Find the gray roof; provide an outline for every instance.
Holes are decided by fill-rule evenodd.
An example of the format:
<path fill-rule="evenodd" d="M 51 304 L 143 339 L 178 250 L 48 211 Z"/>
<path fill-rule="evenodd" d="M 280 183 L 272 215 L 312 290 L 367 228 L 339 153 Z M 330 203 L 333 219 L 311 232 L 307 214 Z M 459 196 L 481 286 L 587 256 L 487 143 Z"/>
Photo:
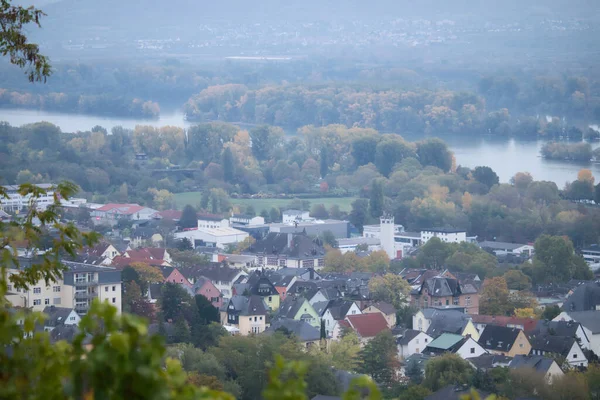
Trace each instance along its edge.
<path fill-rule="evenodd" d="M 420 331 L 411 329 L 407 329 L 402 335 L 402 336 L 397 339 L 396 343 L 399 345 L 408 345 L 409 342 L 415 338 L 418 334 L 423 333 Z"/>
<path fill-rule="evenodd" d="M 438 276 L 425 280 L 419 290 L 420 295 L 426 288 L 429 296 L 434 297 L 438 297 L 457 296 L 461 294 L 461 289 L 458 280 L 450 278 Z"/>
<path fill-rule="evenodd" d="M 486 325 L 486 326 L 480 336 L 478 343 L 486 349 L 507 352 L 511 349 L 521 330 L 517 328 L 512 328 L 494 325 Z"/>
<path fill-rule="evenodd" d="M 305 297 L 299 296 L 288 295 L 285 299 L 281 304 L 279 309 L 274 319 L 282 319 L 286 318 L 293 319 L 304 305 L 310 306 Z"/>
<path fill-rule="evenodd" d="M 331 301 L 324 301 L 320 302 L 316 302 L 312 304 L 313 309 L 314 309 L 319 316 L 322 317 L 326 310 L 330 302 Z"/>
<path fill-rule="evenodd" d="M 386 302 L 381 301 L 373 304 L 371 305 L 381 311 L 385 314 L 387 315 L 394 314 L 396 313 L 396 309 L 393 305 Z"/>
<path fill-rule="evenodd" d="M 307 259 L 321 258 L 326 254 L 321 239 L 313 239 L 304 234 L 278 233 L 272 232 L 262 239 L 250 246 L 247 252 L 253 254 L 263 254 L 267 255 L 271 254 L 282 255 L 289 258 L 302 260 Z M 288 247 L 288 238 L 290 243 Z"/>
<path fill-rule="evenodd" d="M 422 229 L 422 231 L 428 232 L 449 233 L 457 233 L 466 232 L 466 230 L 465 229 L 461 229 L 449 227 L 433 227 L 435 228 L 430 228 Z"/>
<path fill-rule="evenodd" d="M 61 340 L 71 343 L 75 337 L 79 332 L 78 326 L 73 325 L 59 325 L 54 328 L 50 333 L 50 342 L 55 343 Z"/>
<path fill-rule="evenodd" d="M 229 313 L 244 316 L 262 315 L 266 315 L 268 308 L 261 296 L 252 295 L 254 296 L 245 296 L 235 295 L 230 299 L 227 311 Z M 234 306 L 234 310 L 229 308 L 230 304 Z"/>
<path fill-rule="evenodd" d="M 402 363 L 404 366 L 408 366 L 414 363 L 415 363 L 423 372 L 427 363 L 431 357 L 432 356 L 420 353 L 414 353 L 408 357 L 403 360 Z"/>
<path fill-rule="evenodd" d="M 551 335 L 571 337 L 577 337 L 577 331 L 581 324 L 575 321 L 555 321 L 539 320 L 533 330 L 528 333 L 535 336 L 551 334 Z"/>
<path fill-rule="evenodd" d="M 426 333 L 435 338 L 439 336 L 443 333 L 449 333 L 462 334 L 464 329 L 471 319 L 468 315 L 458 311 L 452 310 L 444 311 L 438 310 L 434 310 L 434 313 L 430 316 L 431 323 Z"/>
<path fill-rule="evenodd" d="M 494 250 L 504 250 L 511 251 L 521 247 L 525 246 L 525 244 L 490 241 L 483 241 L 478 244 L 482 248 L 486 248 Z"/>
<path fill-rule="evenodd" d="M 472 390 L 476 392 L 478 393 L 480 399 L 484 399 L 488 397 L 489 393 L 478 390 L 473 388 L 473 389 L 469 386 L 453 385 L 449 385 L 426 397 L 425 396 L 425 400 L 459 400 L 465 395 L 469 395 Z"/>
<path fill-rule="evenodd" d="M 562 309 L 568 312 L 575 311 L 583 311 L 596 310 L 596 306 L 600 306 L 600 281 L 596 282 L 592 282 L 578 286 L 570 296 L 563 303 Z"/>
<path fill-rule="evenodd" d="M 546 374 L 554 361 L 553 359 L 538 355 L 516 355 L 510 363 L 508 367 L 512 369 L 519 368 L 532 368 L 539 372 Z"/>
<path fill-rule="evenodd" d="M 58 327 L 56 326 L 64 325 L 64 323 L 73 310 L 74 309 L 62 307 L 48 306 L 44 308 L 43 313 L 47 315 L 47 317 L 44 323 L 45 326 Z"/>
<path fill-rule="evenodd" d="M 219 263 L 210 263 L 205 265 L 195 266 L 191 268 L 182 268 L 180 271 L 188 280 L 192 278 L 205 277 L 209 279 L 214 283 L 215 281 L 230 282 L 241 272 L 244 272 L 238 269 L 225 266 Z"/>
<path fill-rule="evenodd" d="M 533 350 L 539 350 L 551 353 L 560 354 L 564 356 L 568 355 L 569 352 L 573 346 L 576 341 L 574 337 L 560 336 L 546 335 L 544 336 L 538 336 L 530 338 L 530 342 Z"/>
<path fill-rule="evenodd" d="M 477 357 L 469 358 L 468 361 L 476 368 L 480 369 L 485 370 L 493 368 L 497 366 L 507 366 L 512 360 L 513 358 L 498 354 L 483 354 Z"/>
<path fill-rule="evenodd" d="M 316 341 L 320 339 L 320 330 L 312 326 L 306 322 L 302 320 L 296 320 L 288 318 L 282 318 L 272 322 L 270 327 L 265 330 L 265 334 L 271 334 L 276 333 L 277 329 L 284 328 L 296 336 L 299 340 L 303 342 L 312 341 Z"/>
<path fill-rule="evenodd" d="M 586 328 L 590 330 L 593 334 L 600 333 L 600 311 L 581 311 L 573 312 L 569 311 L 568 314 L 572 319 L 582 324 Z"/>
<path fill-rule="evenodd" d="M 339 299 L 335 299 L 330 302 L 328 309 L 332 315 L 335 320 L 343 320 L 348 312 L 350 308 L 354 303 L 354 302 L 350 300 Z"/>
<path fill-rule="evenodd" d="M 284 275 L 277 273 L 273 273 L 269 275 L 269 278 L 274 286 L 285 287 L 287 287 L 292 281 L 295 277 L 294 275 Z"/>
<path fill-rule="evenodd" d="M 343 238 L 337 239 L 338 242 L 338 246 L 356 246 L 362 244 L 373 245 L 377 245 L 381 242 L 379 238 L 359 237 L 356 237 L 352 238 Z"/>

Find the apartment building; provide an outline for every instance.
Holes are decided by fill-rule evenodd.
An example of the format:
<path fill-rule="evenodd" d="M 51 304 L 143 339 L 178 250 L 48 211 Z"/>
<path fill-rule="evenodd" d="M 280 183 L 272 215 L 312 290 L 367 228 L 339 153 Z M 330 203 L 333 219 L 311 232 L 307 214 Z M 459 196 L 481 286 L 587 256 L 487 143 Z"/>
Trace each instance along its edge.
<path fill-rule="evenodd" d="M 48 286 L 44 280 L 40 280 L 37 284 L 30 286 L 27 290 L 15 289 L 9 285 L 7 299 L 15 306 L 29 308 L 35 311 L 43 311 L 45 307 L 52 306 L 72 308 L 80 315 L 86 314 L 95 298 L 103 302 L 105 301 L 116 307 L 119 313 L 122 311 L 121 280 L 121 271 L 114 268 L 74 262 L 62 261 L 69 269 L 63 273 L 63 278 L 56 282 L 51 282 Z M 15 270 L 9 270 L 9 274 L 18 272 Z"/>

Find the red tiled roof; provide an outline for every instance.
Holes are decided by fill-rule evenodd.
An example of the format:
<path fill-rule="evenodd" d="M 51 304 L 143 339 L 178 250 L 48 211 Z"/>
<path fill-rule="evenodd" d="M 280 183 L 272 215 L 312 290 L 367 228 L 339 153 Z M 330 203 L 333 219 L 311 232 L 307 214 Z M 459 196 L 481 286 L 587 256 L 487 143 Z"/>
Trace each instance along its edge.
<path fill-rule="evenodd" d="M 93 211 L 101 211 L 105 212 L 114 211 L 120 214 L 126 215 L 135 213 L 145 208 L 146 207 L 135 204 L 123 204 L 109 203 Z"/>
<path fill-rule="evenodd" d="M 158 212 L 160 213 L 157 214 L 162 218 L 166 220 L 180 220 L 182 213 L 182 211 L 176 210 L 166 210 Z"/>
<path fill-rule="evenodd" d="M 127 250 L 124 255 L 128 257 L 135 258 L 161 259 L 164 259 L 165 252 L 165 248 L 141 248 L 137 249 Z"/>
<path fill-rule="evenodd" d="M 141 257 L 133 257 L 117 256 L 112 260 L 111 265 L 118 269 L 122 269 L 134 263 L 143 263 L 147 264 L 151 266 L 159 266 L 163 265 L 168 264 L 165 260 Z"/>
<path fill-rule="evenodd" d="M 373 337 L 384 330 L 388 328 L 387 322 L 384 316 L 380 313 L 367 313 L 369 314 L 348 315 L 345 320 L 349 322 L 351 326 L 361 337 L 366 338 Z"/>
<path fill-rule="evenodd" d="M 523 329 L 526 333 L 535 329 L 538 321 L 537 319 L 529 318 L 522 318 L 503 316 L 479 315 L 471 315 L 473 323 L 476 323 L 490 325 L 494 325 L 506 327 L 509 325 L 518 325 L 523 326 Z"/>

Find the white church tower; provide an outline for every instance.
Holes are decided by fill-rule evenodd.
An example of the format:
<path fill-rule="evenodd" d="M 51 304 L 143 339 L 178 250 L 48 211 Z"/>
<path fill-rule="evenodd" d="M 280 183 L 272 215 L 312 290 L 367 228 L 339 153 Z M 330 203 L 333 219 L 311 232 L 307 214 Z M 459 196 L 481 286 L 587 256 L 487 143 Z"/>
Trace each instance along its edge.
<path fill-rule="evenodd" d="M 387 254 L 391 260 L 395 259 L 396 255 L 394 235 L 395 225 L 393 216 L 384 214 L 380 219 L 380 243 L 381 247 Z"/>

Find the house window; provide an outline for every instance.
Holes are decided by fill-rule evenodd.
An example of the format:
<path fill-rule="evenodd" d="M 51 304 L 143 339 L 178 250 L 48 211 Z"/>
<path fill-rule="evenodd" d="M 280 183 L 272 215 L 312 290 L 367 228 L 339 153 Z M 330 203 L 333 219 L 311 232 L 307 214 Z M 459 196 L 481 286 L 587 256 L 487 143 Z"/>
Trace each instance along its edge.
<path fill-rule="evenodd" d="M 112 291 L 115 292 L 116 290 L 116 286 L 112 286 Z"/>
<path fill-rule="evenodd" d="M 116 303 L 116 298 L 112 298 L 112 303 Z"/>
<path fill-rule="evenodd" d="M 573 357 L 571 358 L 576 359 L 577 358 L 577 354 L 573 354 Z"/>
<path fill-rule="evenodd" d="M 54 298 L 53 300 L 53 304 L 56 305 L 60 305 L 61 303 L 61 299 L 60 297 L 58 298 Z"/>
<path fill-rule="evenodd" d="M 425 343 L 428 343 L 428 339 L 426 337 L 424 340 Z"/>
<path fill-rule="evenodd" d="M 272 296 L 269 296 L 268 301 L 271 302 L 272 302 Z"/>
<path fill-rule="evenodd" d="M 51 299 L 47 298 L 45 299 L 44 300 L 44 304 L 46 305 L 50 305 L 50 300 Z"/>
<path fill-rule="evenodd" d="M 257 321 L 257 317 L 255 315 L 254 319 L 255 323 Z"/>
<path fill-rule="evenodd" d="M 263 318 L 261 315 L 259 318 L 262 322 Z"/>
<path fill-rule="evenodd" d="M 473 354 L 475 353 L 475 348 L 473 347 L 471 348 L 470 349 L 470 353 Z"/>
<path fill-rule="evenodd" d="M 76 317 L 72 316 L 68 319 L 71 321 L 75 321 L 76 319 Z"/>
<path fill-rule="evenodd" d="M 459 300 L 458 298 L 454 298 L 453 301 L 453 305 L 459 305 Z"/>
<path fill-rule="evenodd" d="M 449 301 L 447 298 L 445 301 L 446 306 L 447 305 L 449 305 Z"/>
<path fill-rule="evenodd" d="M 416 344 L 419 344 L 419 339 L 416 339 Z"/>
<path fill-rule="evenodd" d="M 53 288 L 53 292 L 61 292 L 61 287 L 59 286 L 54 286 Z"/>
<path fill-rule="evenodd" d="M 109 290 L 108 286 L 105 286 L 105 292 L 108 292 Z"/>
<path fill-rule="evenodd" d="M 523 342 L 522 344 L 521 342 L 519 345 L 520 348 L 523 348 L 524 346 Z"/>
<path fill-rule="evenodd" d="M 41 299 L 35 299 L 33 302 L 33 304 L 34 306 L 39 305 L 41 305 Z"/>
<path fill-rule="evenodd" d="M 471 305 L 471 298 L 472 297 L 468 296 L 466 298 L 466 305 L 469 306 Z"/>
<path fill-rule="evenodd" d="M 12 286 L 11 285 L 7 285 L 7 290 L 10 291 L 12 290 Z"/>
<path fill-rule="evenodd" d="M 33 289 L 33 293 L 36 294 L 41 294 L 41 289 L 40 287 L 36 287 Z"/>

